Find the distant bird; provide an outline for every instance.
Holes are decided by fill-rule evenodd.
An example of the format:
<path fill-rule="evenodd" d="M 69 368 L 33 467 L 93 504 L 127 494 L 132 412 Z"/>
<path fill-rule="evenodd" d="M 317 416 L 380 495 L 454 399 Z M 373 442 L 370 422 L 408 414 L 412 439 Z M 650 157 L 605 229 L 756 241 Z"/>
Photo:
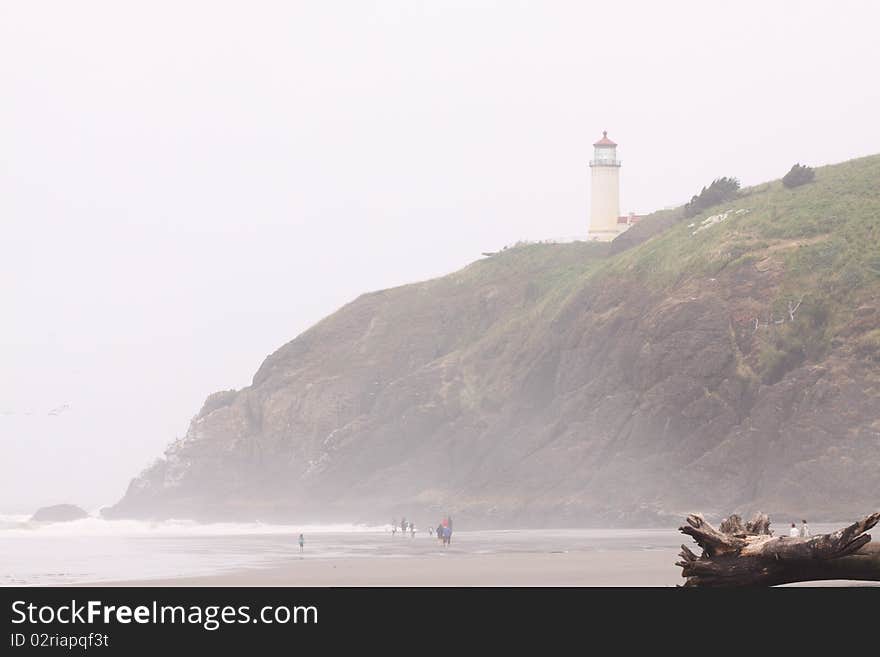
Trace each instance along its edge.
<path fill-rule="evenodd" d="M 58 416 L 72 409 L 69 403 L 66 403 L 51 409 L 46 412 L 46 416 Z M 33 410 L 28 410 L 21 412 L 6 410 L 0 411 L 0 415 L 9 416 L 23 415 L 24 416 L 32 416 L 36 414 Z"/>
<path fill-rule="evenodd" d="M 57 416 L 69 410 L 70 410 L 70 404 L 66 403 L 62 405 L 54 408 L 48 411 L 47 415 L 52 416 Z"/>

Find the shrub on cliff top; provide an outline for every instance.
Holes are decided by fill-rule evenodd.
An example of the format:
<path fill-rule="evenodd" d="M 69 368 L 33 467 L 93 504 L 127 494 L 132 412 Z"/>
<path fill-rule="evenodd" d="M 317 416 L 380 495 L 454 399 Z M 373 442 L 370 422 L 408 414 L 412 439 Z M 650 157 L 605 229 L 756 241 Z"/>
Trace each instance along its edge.
<path fill-rule="evenodd" d="M 739 179 L 733 178 L 723 177 L 714 180 L 708 187 L 704 186 L 699 194 L 693 196 L 690 202 L 685 205 L 685 216 L 688 218 L 695 216 L 705 209 L 733 199 L 737 197 L 740 187 Z"/>
<path fill-rule="evenodd" d="M 812 182 L 815 176 L 814 170 L 810 167 L 796 163 L 782 179 L 783 185 L 787 188 L 792 188 Z"/>

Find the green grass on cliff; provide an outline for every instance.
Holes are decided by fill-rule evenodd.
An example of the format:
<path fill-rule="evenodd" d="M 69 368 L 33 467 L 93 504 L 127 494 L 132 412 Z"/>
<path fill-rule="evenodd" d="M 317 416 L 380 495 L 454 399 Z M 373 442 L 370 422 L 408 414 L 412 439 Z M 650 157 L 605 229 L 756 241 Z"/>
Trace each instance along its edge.
<path fill-rule="evenodd" d="M 773 299 L 766 299 L 756 312 L 767 318 L 783 318 L 790 303 L 802 302 L 795 322 L 780 323 L 779 327 L 761 334 L 758 348 L 746 370 L 770 383 L 799 362 L 820 359 L 845 333 L 857 352 L 869 355 L 880 354 L 880 339 L 876 331 L 852 336 L 853 322 L 860 306 L 880 300 L 880 154 L 816 169 L 815 182 L 789 190 L 778 180 L 744 189 L 736 200 L 716 206 L 690 219 L 683 219 L 649 240 L 613 256 L 604 245 L 589 243 L 527 245 L 507 250 L 471 266 L 453 276 L 490 280 L 528 276 L 528 295 L 532 313 L 552 313 L 587 284 L 611 284 L 621 280 L 638 283 L 665 295 L 681 284 L 724 276 L 734 280 L 739 272 L 773 269 L 779 279 Z M 708 218 L 726 213 L 728 218 L 697 231 Z"/>
<path fill-rule="evenodd" d="M 738 269 L 781 267 L 778 292 L 763 311 L 766 318 L 784 319 L 790 303 L 802 302 L 794 322 L 784 322 L 771 331 L 761 333 L 754 369 L 760 378 L 771 383 L 800 362 L 820 360 L 834 344 L 853 333 L 855 316 L 860 306 L 880 299 L 880 156 L 872 156 L 816 169 L 816 182 L 788 190 L 777 180 L 744 190 L 740 198 L 703 212 L 692 220 L 681 221 L 671 229 L 608 262 L 605 274 L 633 276 L 660 289 L 692 277 L 716 277 L 726 272 L 735 276 Z M 728 219 L 694 233 L 707 218 L 728 212 Z M 864 336 L 855 339 L 863 351 L 872 351 L 872 338 Z"/>
<path fill-rule="evenodd" d="M 793 281 L 805 276 L 824 276 L 827 289 L 841 293 L 877 278 L 880 265 L 880 156 L 872 156 L 817 169 L 815 182 L 793 189 L 785 189 L 779 180 L 745 189 L 737 200 L 714 207 L 689 220 L 683 220 L 661 235 L 620 255 L 608 269 L 608 273 L 635 275 L 647 283 L 661 287 L 681 277 L 699 272 L 712 275 L 731 265 L 737 265 L 765 257 L 774 250 L 786 249 L 786 271 Z M 706 218 L 726 212 L 732 214 L 723 222 L 692 234 Z M 796 249 L 786 248 L 797 243 Z M 747 211 L 737 215 L 736 210 Z"/>

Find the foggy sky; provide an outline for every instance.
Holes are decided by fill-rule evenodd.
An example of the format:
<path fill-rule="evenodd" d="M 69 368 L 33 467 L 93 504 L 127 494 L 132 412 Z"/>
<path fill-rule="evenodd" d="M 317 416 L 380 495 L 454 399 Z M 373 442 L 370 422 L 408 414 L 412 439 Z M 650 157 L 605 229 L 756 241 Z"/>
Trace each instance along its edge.
<path fill-rule="evenodd" d="M 620 147 L 622 211 L 646 212 L 686 200 L 714 177 L 731 174 L 747 185 L 779 177 L 796 161 L 818 166 L 880 151 L 877 3 L 617 2 L 603 13 L 583 2 L 404 2 L 3 2 L 0 13 L 0 512 L 29 512 L 43 503 L 72 502 L 92 508 L 117 501 L 129 481 L 185 429 L 209 392 L 246 386 L 265 356 L 361 292 L 446 274 L 505 244 L 586 233 L 590 147 L 605 128 Z M 46 412 L 67 402 L 71 409 L 54 417 Z"/>

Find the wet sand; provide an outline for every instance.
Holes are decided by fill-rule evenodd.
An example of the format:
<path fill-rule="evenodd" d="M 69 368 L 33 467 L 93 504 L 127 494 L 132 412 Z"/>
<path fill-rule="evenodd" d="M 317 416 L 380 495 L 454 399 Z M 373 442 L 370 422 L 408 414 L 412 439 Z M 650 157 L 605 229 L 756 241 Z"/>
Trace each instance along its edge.
<path fill-rule="evenodd" d="M 301 554 L 296 541 L 297 533 L 195 537 L 185 536 L 160 539 L 132 539 L 137 551 L 129 551 L 126 562 L 136 566 L 127 577 L 123 562 L 113 575 L 96 578 L 83 577 L 70 584 L 109 586 L 254 586 L 305 587 L 442 586 L 458 587 L 487 586 L 671 587 L 684 583 L 676 563 L 682 539 L 678 531 L 657 529 L 586 529 L 582 530 L 528 530 L 464 531 L 456 533 L 452 546 L 445 548 L 435 539 L 424 534 L 413 537 L 380 532 L 314 532 L 306 535 L 305 551 Z M 859 585 L 853 582 L 816 582 L 812 586 Z M 197 562 L 206 562 L 207 568 L 192 570 Z M 154 561 L 163 568 L 148 568 Z"/>
<path fill-rule="evenodd" d="M 437 555 L 405 557 L 324 559 L 307 554 L 294 556 L 271 566 L 204 576 L 103 583 L 99 585 L 144 586 L 420 586 L 672 586 L 682 583 L 674 549 L 625 551 L 618 550 L 565 553 L 523 553 L 478 555 L 453 553 Z"/>

